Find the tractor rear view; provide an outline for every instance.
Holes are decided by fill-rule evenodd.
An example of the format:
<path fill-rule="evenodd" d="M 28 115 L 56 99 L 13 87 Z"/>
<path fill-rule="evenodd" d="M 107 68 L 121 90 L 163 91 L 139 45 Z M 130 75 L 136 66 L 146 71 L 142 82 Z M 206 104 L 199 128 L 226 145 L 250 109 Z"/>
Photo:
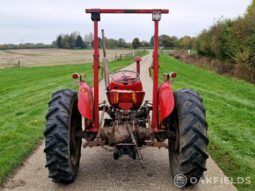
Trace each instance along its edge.
<path fill-rule="evenodd" d="M 86 12 L 91 14 L 91 18 L 94 24 L 94 90 L 86 82 L 79 73 L 73 74 L 73 78 L 79 81 L 79 88 L 77 92 L 72 90 L 61 90 L 53 93 L 46 118 L 45 140 L 46 166 L 49 172 L 49 176 L 55 183 L 72 183 L 75 179 L 78 173 L 81 153 L 82 139 L 87 140 L 83 143 L 84 148 L 89 147 L 113 147 L 113 157 L 116 161 L 123 155 L 127 155 L 133 159 L 139 160 L 142 166 L 146 166 L 141 151 L 145 146 L 162 148 L 163 147 L 169 150 L 170 170 L 177 186 L 185 186 L 198 183 L 203 174 L 206 169 L 207 149 L 208 142 L 207 133 L 207 123 L 202 99 L 198 93 L 189 89 L 184 89 L 173 92 L 171 86 L 171 79 L 176 77 L 176 72 L 164 73 L 164 81 L 159 86 L 158 79 L 158 71 L 159 67 L 158 54 L 158 27 L 162 14 L 167 14 L 169 10 L 155 9 L 144 9 L 140 10 L 126 9 L 87 9 Z M 108 61 L 106 56 L 104 31 L 102 31 L 104 76 L 105 80 L 106 98 L 108 99 L 99 104 L 99 79 L 98 75 L 99 65 L 98 32 L 98 24 L 102 14 L 109 14 L 126 13 L 147 14 L 151 14 L 154 25 L 154 39 L 153 62 L 150 68 L 153 72 L 153 92 L 145 92 L 140 77 L 140 64 L 141 58 L 136 57 L 137 67 L 136 71 L 123 70 L 115 72 L 109 77 Z M 153 100 L 144 100 L 145 94 L 153 94 Z"/>

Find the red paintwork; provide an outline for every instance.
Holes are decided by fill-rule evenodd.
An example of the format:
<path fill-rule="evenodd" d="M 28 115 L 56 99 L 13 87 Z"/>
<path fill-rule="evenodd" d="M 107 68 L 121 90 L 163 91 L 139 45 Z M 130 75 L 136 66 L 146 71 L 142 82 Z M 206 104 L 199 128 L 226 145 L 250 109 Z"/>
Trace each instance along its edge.
<path fill-rule="evenodd" d="M 145 93 L 143 91 L 142 83 L 136 73 L 127 71 L 124 72 L 126 78 L 123 78 L 123 76 L 122 72 L 118 72 L 114 74 L 113 74 L 111 83 L 110 84 L 110 90 L 111 91 L 107 92 L 107 97 L 110 104 L 115 107 L 125 110 L 135 109 L 139 109 L 143 101 Z M 137 78 L 137 79 L 134 83 L 131 79 L 133 78 Z M 122 80 L 119 83 L 118 80 Z"/>
<path fill-rule="evenodd" d="M 176 72 L 172 72 L 171 74 L 171 78 L 176 78 L 177 77 L 177 73 Z"/>
<path fill-rule="evenodd" d="M 138 57 L 135 57 L 136 67 L 136 71 L 140 76 L 140 64 L 141 60 L 142 60 L 140 56 L 136 56 Z"/>
<path fill-rule="evenodd" d="M 158 70 L 159 66 L 158 59 L 158 21 L 154 21 L 155 26 L 154 39 L 154 44 L 153 61 L 153 70 L 154 68 L 153 76 L 153 82 L 154 80 L 153 87 L 153 103 L 152 120 L 152 128 L 155 132 L 158 128 L 158 116 L 157 118 L 158 112 Z"/>
<path fill-rule="evenodd" d="M 136 56 L 135 58 L 135 62 L 141 62 L 141 60 L 142 60 L 140 56 Z"/>
<path fill-rule="evenodd" d="M 168 79 L 167 81 L 163 82 L 159 88 L 158 101 L 158 118 L 160 123 L 167 117 L 170 115 L 174 108 L 174 103 L 175 105 L 173 93 L 170 82 Z"/>
<path fill-rule="evenodd" d="M 83 117 L 87 119 L 92 120 L 92 114 L 93 98 L 92 91 L 89 85 L 86 83 L 82 81 L 80 83 L 78 99 L 78 107 L 79 111 Z"/>
<path fill-rule="evenodd" d="M 122 84 L 124 83 L 113 82 L 113 80 L 110 84 L 110 90 L 127 90 L 138 91 L 142 91 L 143 89 L 141 81 L 138 81 L 133 83 L 129 83 L 126 85 Z"/>
<path fill-rule="evenodd" d="M 86 13 L 106 13 L 104 14 L 111 13 L 132 13 L 143 14 L 147 14 L 156 12 L 160 12 L 162 14 L 168 14 L 169 12 L 169 10 L 165 9 L 85 9 Z"/>
<path fill-rule="evenodd" d="M 98 21 L 94 21 L 94 69 L 93 67 L 94 71 L 94 108 L 94 125 L 92 129 L 92 131 L 97 132 L 99 127 L 99 82 L 98 78 L 99 62 L 99 57 L 98 40 Z"/>
<path fill-rule="evenodd" d="M 78 73 L 73 73 L 72 76 L 73 79 L 77 79 L 81 77 L 80 76 Z"/>
<path fill-rule="evenodd" d="M 144 91 L 140 91 L 122 90 L 112 90 L 108 92 L 107 93 L 108 102 L 111 103 L 109 104 L 117 108 L 125 110 L 134 110 L 139 109 L 143 101 L 145 93 Z"/>
<path fill-rule="evenodd" d="M 127 90 L 138 91 L 142 91 L 143 89 L 142 83 L 141 83 L 139 75 L 137 73 L 127 70 L 122 70 L 124 71 L 120 71 L 113 74 L 111 78 L 112 80 L 110 83 L 110 90 Z M 131 80 L 133 79 L 137 79 L 135 81 Z"/>
<path fill-rule="evenodd" d="M 110 84 L 110 90 L 127 90 L 138 91 L 142 91 L 143 89 L 142 83 L 138 77 L 137 81 L 134 82 L 130 79 L 137 77 L 137 75 L 134 76 L 134 73 L 130 73 L 129 78 L 127 78 L 123 79 L 123 76 L 121 72 L 119 73 L 117 73 L 112 76 L 112 80 Z M 124 80 L 122 81 L 126 83 L 119 82 L 119 80 Z M 124 73 L 128 75 L 128 73 L 126 72 Z"/>

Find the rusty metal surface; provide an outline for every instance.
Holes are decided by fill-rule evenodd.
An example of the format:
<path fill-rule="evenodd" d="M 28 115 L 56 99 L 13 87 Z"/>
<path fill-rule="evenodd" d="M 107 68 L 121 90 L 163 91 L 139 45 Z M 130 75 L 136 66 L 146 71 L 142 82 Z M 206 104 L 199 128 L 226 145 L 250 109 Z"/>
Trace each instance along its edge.
<path fill-rule="evenodd" d="M 130 134 L 125 126 L 125 124 L 122 124 L 117 126 L 117 125 L 113 127 L 103 128 L 100 131 L 100 137 L 103 138 L 108 139 L 110 145 L 112 144 L 116 144 L 125 142 L 126 140 L 130 139 Z M 134 127 L 134 130 L 140 139 L 145 139 L 147 140 L 151 138 L 151 130 L 147 128 L 138 127 Z"/>

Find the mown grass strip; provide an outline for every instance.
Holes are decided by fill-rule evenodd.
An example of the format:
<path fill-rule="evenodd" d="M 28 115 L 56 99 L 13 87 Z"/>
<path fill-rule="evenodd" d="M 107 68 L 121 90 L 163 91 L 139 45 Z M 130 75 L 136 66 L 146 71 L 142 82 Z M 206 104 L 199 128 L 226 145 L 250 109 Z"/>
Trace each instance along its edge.
<path fill-rule="evenodd" d="M 175 90 L 183 88 L 190 88 L 197 91 L 202 95 L 207 112 L 207 119 L 209 126 L 209 152 L 212 157 L 223 170 L 226 175 L 237 180 L 237 177 L 250 177 L 252 182 L 251 184 L 234 184 L 240 190 L 255 190 L 255 86 L 237 79 L 221 76 L 212 72 L 186 64 L 169 56 L 161 55 L 160 58 L 160 73 L 172 71 L 177 72 L 177 77 L 172 84 L 174 89 Z M 163 80 L 162 75 L 160 75 L 161 80 Z"/>

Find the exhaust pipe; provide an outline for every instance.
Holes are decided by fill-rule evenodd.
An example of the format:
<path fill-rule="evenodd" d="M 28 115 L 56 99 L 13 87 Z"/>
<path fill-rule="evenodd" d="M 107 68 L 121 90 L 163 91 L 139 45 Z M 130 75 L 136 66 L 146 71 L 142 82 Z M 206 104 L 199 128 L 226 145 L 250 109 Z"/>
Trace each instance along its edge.
<path fill-rule="evenodd" d="M 104 77 L 106 90 L 109 91 L 109 73 L 108 60 L 106 54 L 106 41 L 104 33 L 104 30 L 103 29 L 101 30 L 102 34 L 102 39 L 103 55 L 103 61 Z"/>

